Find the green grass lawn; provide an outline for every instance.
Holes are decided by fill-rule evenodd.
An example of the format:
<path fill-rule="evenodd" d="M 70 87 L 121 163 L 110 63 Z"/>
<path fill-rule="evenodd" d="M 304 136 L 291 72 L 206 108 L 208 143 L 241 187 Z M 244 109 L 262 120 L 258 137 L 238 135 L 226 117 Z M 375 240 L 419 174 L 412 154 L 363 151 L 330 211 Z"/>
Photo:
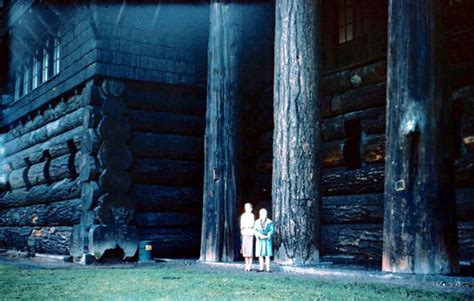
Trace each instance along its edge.
<path fill-rule="evenodd" d="M 382 284 L 371 284 L 352 282 L 328 281 L 298 276 L 289 277 L 285 274 L 271 274 L 241 273 L 230 270 L 214 272 L 210 269 L 200 269 L 158 265 L 134 268 L 71 268 L 49 269 L 28 268 L 9 265 L 0 265 L 0 300 L 23 299 L 37 300 L 52 299 L 137 300 L 153 300 L 157 299 L 176 300 L 193 300 L 197 299 L 218 300 L 252 299 L 265 300 L 269 299 L 306 300 L 445 300 L 466 300 L 466 296 L 399 287 Z"/>

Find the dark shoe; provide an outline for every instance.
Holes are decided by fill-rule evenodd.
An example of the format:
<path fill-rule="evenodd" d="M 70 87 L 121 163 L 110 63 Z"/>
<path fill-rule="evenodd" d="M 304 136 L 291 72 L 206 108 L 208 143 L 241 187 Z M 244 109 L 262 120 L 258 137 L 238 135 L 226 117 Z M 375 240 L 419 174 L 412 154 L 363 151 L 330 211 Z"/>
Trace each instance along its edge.
<path fill-rule="evenodd" d="M 266 272 L 271 273 L 272 273 L 272 270 L 269 270 Z"/>
<path fill-rule="evenodd" d="M 263 270 L 259 270 L 261 269 L 257 270 L 258 273 L 263 272 L 265 271 Z"/>

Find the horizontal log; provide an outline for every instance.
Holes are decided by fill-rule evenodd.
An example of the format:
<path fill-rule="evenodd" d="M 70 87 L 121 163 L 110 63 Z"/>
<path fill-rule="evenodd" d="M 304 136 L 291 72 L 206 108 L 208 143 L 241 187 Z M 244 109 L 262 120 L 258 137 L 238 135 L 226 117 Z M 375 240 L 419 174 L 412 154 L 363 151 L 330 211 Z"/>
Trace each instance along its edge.
<path fill-rule="evenodd" d="M 93 181 L 87 181 L 81 183 L 81 191 L 82 209 L 85 211 L 91 210 L 92 208 L 96 206 L 99 197 L 102 193 L 100 187 L 97 182 Z"/>
<path fill-rule="evenodd" d="M 11 208 L 0 211 L 0 226 L 71 226 L 79 223 L 81 211 L 82 212 L 80 199 L 73 199 L 46 204 L 42 204 L 22 207 Z"/>
<path fill-rule="evenodd" d="M 322 171 L 321 190 L 322 195 L 343 195 L 354 194 L 377 193 L 383 192 L 384 186 L 384 166 L 380 164 L 374 164 L 372 165 L 366 166 L 359 169 L 349 170 L 345 168 L 339 168 L 327 169 Z"/>
<path fill-rule="evenodd" d="M 67 178 L 73 178 L 76 174 L 75 167 L 70 163 L 74 158 L 74 154 L 67 154 L 62 156 L 27 167 L 12 171 L 9 176 L 8 180 L 11 189 L 17 189 L 25 187 L 29 187 L 57 181 Z"/>
<path fill-rule="evenodd" d="M 83 110 L 84 109 L 80 108 L 75 111 L 66 115 L 31 132 L 25 134 L 15 139 L 4 144 L 4 151 L 5 157 L 37 144 L 44 142 L 51 138 L 75 128 L 82 125 L 83 121 Z"/>
<path fill-rule="evenodd" d="M 345 259 L 345 261 L 356 262 L 380 262 L 382 255 L 382 239 L 383 237 L 382 224 L 356 224 L 352 225 L 321 225 L 321 256 L 330 256 L 336 259 L 337 258 Z"/>
<path fill-rule="evenodd" d="M 47 141 L 33 146 L 4 158 L 4 172 L 8 172 L 12 169 L 18 169 L 27 166 L 26 159 L 32 164 L 40 163 L 43 160 L 45 151 L 47 151 L 50 157 L 53 158 L 61 156 L 71 152 L 72 143 L 74 148 L 78 148 L 83 135 L 83 127 L 79 126 L 69 131 L 50 139 Z"/>
<path fill-rule="evenodd" d="M 386 81 L 386 76 L 387 64 L 385 59 L 383 59 L 374 63 L 357 68 L 335 72 L 322 77 L 321 88 L 321 95 L 331 95 L 340 94 L 355 87 L 373 84 L 379 82 Z"/>
<path fill-rule="evenodd" d="M 135 219 L 137 226 L 146 227 L 192 227 L 196 226 L 200 227 L 202 221 L 202 217 L 200 212 L 192 213 L 185 213 L 163 212 L 138 212 L 135 217 Z"/>
<path fill-rule="evenodd" d="M 384 195 L 380 193 L 381 194 L 344 195 L 340 196 L 330 196 L 322 197 L 321 206 L 321 222 L 324 224 L 338 224 L 373 223 L 383 223 L 383 213 Z"/>
<path fill-rule="evenodd" d="M 71 236 L 72 227 L 0 227 L 0 247 L 10 249 L 14 249 L 28 251 L 32 253 L 43 253 L 52 254 L 69 255 L 70 236 Z"/>
<path fill-rule="evenodd" d="M 463 260 L 473 262 L 474 260 L 474 221 L 470 221 L 466 222 L 458 222 L 458 236 L 459 250 L 460 260 Z"/>
<path fill-rule="evenodd" d="M 203 164 L 199 162 L 196 162 L 173 160 L 135 159 L 132 166 L 130 174 L 131 174 L 132 183 L 137 184 L 152 184 L 170 186 L 179 186 L 202 187 L 203 181 Z"/>
<path fill-rule="evenodd" d="M 78 184 L 78 180 L 73 180 L 65 179 L 47 186 L 47 184 L 35 186 L 28 190 L 24 189 L 13 190 L 5 193 L 0 197 L 0 208 L 18 207 L 36 204 L 42 204 L 65 200 L 79 198 L 80 196 L 80 189 Z"/>
<path fill-rule="evenodd" d="M 167 135 L 138 133 L 134 133 L 131 143 L 130 143 L 132 152 L 135 158 L 174 159 L 180 160 L 197 161 L 203 160 L 203 154 L 204 142 L 202 137 L 196 137 L 173 135 Z"/>
<path fill-rule="evenodd" d="M 322 140 L 325 141 L 345 139 L 347 136 L 345 128 L 345 122 L 356 119 L 360 120 L 362 131 L 368 135 L 374 135 L 385 134 L 385 106 L 379 106 L 377 107 L 369 108 L 364 110 L 351 112 L 334 117 L 323 119 L 322 126 Z"/>
<path fill-rule="evenodd" d="M 186 115 L 174 113 L 139 110 L 129 110 L 128 117 L 131 123 L 133 131 L 140 132 L 149 132 L 162 134 L 181 135 L 200 136 L 204 135 L 205 121 L 202 116 L 190 115 Z"/>
<path fill-rule="evenodd" d="M 461 159 L 456 161 L 455 164 L 455 187 L 457 188 L 461 188 L 474 187 L 474 158 L 463 158 Z"/>
<path fill-rule="evenodd" d="M 199 252 L 201 236 L 200 227 L 189 229 L 168 229 L 160 227 L 142 227 L 138 228 L 140 240 L 150 240 L 152 247 L 152 256 L 159 258 L 195 257 L 199 257 Z"/>
<path fill-rule="evenodd" d="M 350 112 L 364 110 L 370 108 L 384 106 L 386 101 L 386 86 L 385 82 L 379 82 L 371 85 L 363 86 L 347 91 L 342 94 L 335 96 L 327 96 L 322 98 L 322 117 L 325 118 Z"/>
<path fill-rule="evenodd" d="M 325 168 L 343 166 L 345 165 L 344 153 L 344 146 L 346 142 L 344 141 L 334 141 L 323 143 L 322 147 L 321 160 L 322 167 Z"/>
<path fill-rule="evenodd" d="M 33 131 L 53 121 L 62 117 L 66 114 L 70 113 L 80 108 L 82 104 L 80 96 L 75 95 L 64 102 L 60 102 L 55 105 L 47 109 L 41 114 L 36 115 L 33 119 L 23 124 L 18 125 L 3 135 L 4 142 L 8 142 L 25 134 Z"/>
<path fill-rule="evenodd" d="M 458 221 L 474 221 L 474 188 L 465 188 L 463 189 L 456 189 L 456 207 L 457 217 Z"/>
<path fill-rule="evenodd" d="M 196 90 L 194 91 L 186 91 L 182 88 L 167 86 L 151 91 L 147 91 L 139 87 L 128 89 L 125 91 L 127 106 L 132 109 L 149 110 L 167 112 L 171 112 L 181 114 L 199 115 L 204 116 L 206 109 L 205 92 Z"/>
<path fill-rule="evenodd" d="M 372 136 L 364 139 L 362 143 L 362 152 L 361 157 L 364 162 L 369 163 L 380 163 L 384 162 L 385 158 L 385 136 Z"/>
<path fill-rule="evenodd" d="M 199 212 L 202 208 L 202 189 L 189 187 L 172 187 L 152 185 L 134 185 L 131 190 L 130 195 L 136 206 L 136 211 L 147 212 L 151 211 L 168 212 Z"/>

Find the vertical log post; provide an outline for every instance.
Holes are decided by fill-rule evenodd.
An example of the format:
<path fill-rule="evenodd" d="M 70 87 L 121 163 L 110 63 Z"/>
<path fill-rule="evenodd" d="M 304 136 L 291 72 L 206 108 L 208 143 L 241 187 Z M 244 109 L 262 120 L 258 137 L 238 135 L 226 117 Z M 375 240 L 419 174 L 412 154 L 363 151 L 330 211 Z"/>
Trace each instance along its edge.
<path fill-rule="evenodd" d="M 238 164 L 238 143 L 239 97 L 238 64 L 239 50 L 237 4 L 230 1 L 222 1 L 212 0 L 210 7 L 210 25 L 208 55 L 208 88 L 205 137 L 204 184 L 203 215 L 200 260 L 205 261 L 234 261 L 235 234 L 237 221 L 235 215 L 237 199 L 239 195 Z"/>
<path fill-rule="evenodd" d="M 275 56 L 274 119 L 272 202 L 276 228 L 275 243 L 275 260 L 283 264 L 310 264 L 319 262 L 319 236 L 320 176 L 321 130 L 320 107 L 320 34 L 319 30 L 320 18 L 320 1 L 312 0 L 278 0 L 276 5 Z"/>
<path fill-rule="evenodd" d="M 445 37 L 442 26 L 442 0 L 410 1 L 389 0 L 389 38 L 387 94 L 387 143 L 386 148 L 383 265 L 382 270 L 392 272 L 431 274 L 445 274 L 457 271 L 457 230 L 455 212 L 455 197 L 453 185 L 453 164 L 450 152 L 450 107 L 448 95 Z"/>

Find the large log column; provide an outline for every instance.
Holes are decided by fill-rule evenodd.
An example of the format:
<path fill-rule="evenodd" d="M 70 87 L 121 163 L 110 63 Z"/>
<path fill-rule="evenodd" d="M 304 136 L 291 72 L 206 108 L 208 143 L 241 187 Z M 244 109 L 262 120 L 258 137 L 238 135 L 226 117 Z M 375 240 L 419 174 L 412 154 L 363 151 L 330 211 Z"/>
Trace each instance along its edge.
<path fill-rule="evenodd" d="M 234 251 L 237 221 L 235 214 L 237 199 L 239 195 L 238 164 L 238 124 L 239 98 L 238 65 L 239 49 L 237 17 L 238 4 L 214 0 L 210 4 L 210 27 L 208 53 L 208 88 L 205 137 L 204 184 L 203 215 L 200 260 L 205 261 L 234 261 Z"/>
<path fill-rule="evenodd" d="M 275 242 L 275 260 L 283 264 L 311 264 L 319 261 L 319 245 L 318 238 L 319 226 L 321 133 L 319 84 L 320 80 L 320 42 L 319 25 L 320 1 L 310 0 L 278 0 L 276 4 L 275 57 L 274 120 L 272 203 L 276 228 Z"/>
<path fill-rule="evenodd" d="M 447 87 L 446 49 L 441 17 L 441 0 L 411 1 L 390 0 L 389 5 L 389 38 L 387 94 L 387 133 L 385 186 L 383 271 L 428 274 L 445 274 L 457 271 L 457 230 L 455 216 L 455 196 L 453 186 L 453 164 L 450 154 L 450 106 Z"/>

